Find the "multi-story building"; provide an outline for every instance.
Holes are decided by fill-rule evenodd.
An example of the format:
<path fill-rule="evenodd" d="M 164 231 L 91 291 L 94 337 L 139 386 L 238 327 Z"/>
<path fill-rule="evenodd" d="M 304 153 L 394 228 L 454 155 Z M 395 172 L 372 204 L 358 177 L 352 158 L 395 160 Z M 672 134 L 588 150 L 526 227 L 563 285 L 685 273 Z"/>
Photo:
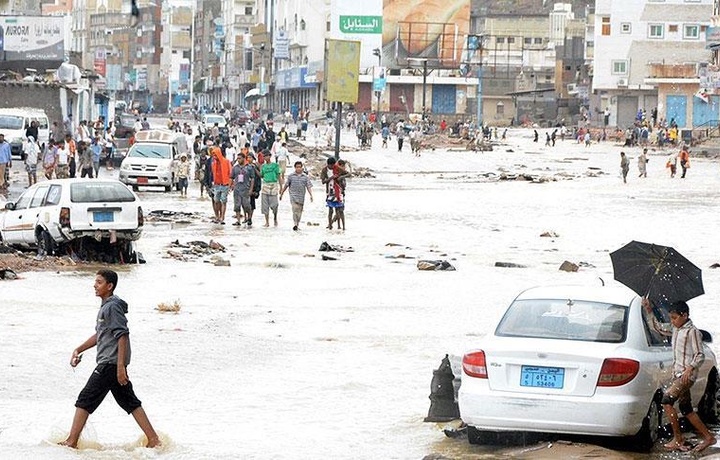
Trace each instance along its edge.
<path fill-rule="evenodd" d="M 706 47 L 705 34 L 712 17 L 714 0 L 665 0 L 661 1 L 631 0 L 620 2 L 609 0 L 596 0 L 594 26 L 593 90 L 599 100 L 598 112 L 610 109 L 609 125 L 625 128 L 633 123 L 639 110 L 645 110 L 649 118 L 655 112 L 658 120 L 674 121 L 680 127 L 693 127 L 718 118 L 712 105 L 693 95 L 699 90 L 699 69 L 712 60 L 712 54 Z"/>
<path fill-rule="evenodd" d="M 570 86 L 572 95 L 568 93 L 568 85 L 576 85 L 587 79 L 583 58 L 582 47 L 578 48 L 585 38 L 584 7 L 577 18 L 572 2 L 550 5 L 528 4 L 524 7 L 504 8 L 509 5 L 499 0 L 473 8 L 473 33 L 482 37 L 482 58 L 483 74 L 482 109 L 484 122 L 492 124 L 529 123 L 553 123 L 563 118 L 568 122 L 579 113 L 583 101 L 577 100 L 575 87 Z"/>
<path fill-rule="evenodd" d="M 252 86 L 252 46 L 250 40 L 251 29 L 256 23 L 256 0 L 222 0 L 222 13 L 225 26 L 225 45 L 223 57 L 223 68 L 224 92 L 222 96 L 223 101 L 227 101 L 233 106 L 244 106 L 243 96 Z"/>

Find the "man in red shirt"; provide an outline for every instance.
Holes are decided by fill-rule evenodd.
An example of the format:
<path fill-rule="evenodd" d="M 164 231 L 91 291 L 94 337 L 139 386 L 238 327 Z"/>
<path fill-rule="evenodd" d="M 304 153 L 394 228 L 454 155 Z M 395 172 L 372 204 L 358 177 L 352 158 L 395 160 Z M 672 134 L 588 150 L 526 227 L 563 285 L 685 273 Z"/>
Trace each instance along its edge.
<path fill-rule="evenodd" d="M 213 182 L 213 207 L 215 214 L 215 218 L 212 222 L 225 225 L 225 216 L 229 187 L 231 183 L 230 174 L 232 166 L 229 160 L 225 158 L 221 150 L 217 145 L 210 147 L 210 154 L 212 159 L 211 163 Z"/>

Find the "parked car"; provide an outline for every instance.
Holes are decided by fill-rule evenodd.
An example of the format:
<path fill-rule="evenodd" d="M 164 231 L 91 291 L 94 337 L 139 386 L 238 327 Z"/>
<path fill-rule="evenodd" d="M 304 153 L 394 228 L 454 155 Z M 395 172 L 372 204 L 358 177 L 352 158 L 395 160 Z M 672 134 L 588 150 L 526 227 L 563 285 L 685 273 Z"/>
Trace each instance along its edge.
<path fill-rule="evenodd" d="M 206 135 L 210 133 L 215 124 L 217 124 L 220 132 L 220 137 L 224 140 L 229 140 L 229 129 L 227 121 L 223 115 L 215 113 L 209 113 L 207 114 L 203 114 L 201 117 L 199 129 L 202 134 Z"/>
<path fill-rule="evenodd" d="M 494 331 L 479 342 L 477 348 L 464 354 L 462 363 L 463 373 L 458 398 L 461 417 L 468 426 L 469 443 L 491 443 L 499 432 L 534 432 L 631 437 L 634 445 L 648 450 L 655 442 L 662 419 L 660 400 L 663 386 L 672 379 L 673 351 L 668 339 L 647 327 L 646 316 L 639 297 L 624 287 L 583 287 L 561 286 L 535 288 L 524 291 L 510 305 Z M 701 417 L 708 422 L 716 422 L 719 412 L 717 393 L 720 389 L 716 359 L 712 350 L 704 343 L 705 360 L 692 390 L 692 399 Z M 670 322 L 666 311 L 655 309 L 655 314 L 660 322 Z M 711 335 L 703 331 L 703 341 L 711 341 Z"/>
<path fill-rule="evenodd" d="M 6 204 L 6 211 L 0 214 L 0 235 L 6 244 L 24 247 L 38 247 L 47 253 L 52 253 L 55 248 L 82 237 L 91 237 L 98 241 L 107 240 L 132 242 L 140 238 L 143 229 L 144 217 L 139 198 L 126 186 L 114 179 L 98 179 L 76 178 L 74 179 L 57 179 L 36 183 L 21 194 L 17 200 Z"/>
<path fill-rule="evenodd" d="M 249 110 L 243 109 L 238 109 L 234 114 L 234 120 L 237 124 L 244 127 L 247 123 L 253 119 L 253 115 Z"/>
<path fill-rule="evenodd" d="M 179 158 L 181 154 L 187 152 L 187 142 L 184 134 L 166 130 L 146 130 L 136 133 L 135 142 L 129 149 L 120 166 L 119 180 L 123 183 L 130 186 L 135 190 L 140 186 L 159 186 L 164 187 L 165 191 L 169 192 L 175 182 L 174 160 Z"/>

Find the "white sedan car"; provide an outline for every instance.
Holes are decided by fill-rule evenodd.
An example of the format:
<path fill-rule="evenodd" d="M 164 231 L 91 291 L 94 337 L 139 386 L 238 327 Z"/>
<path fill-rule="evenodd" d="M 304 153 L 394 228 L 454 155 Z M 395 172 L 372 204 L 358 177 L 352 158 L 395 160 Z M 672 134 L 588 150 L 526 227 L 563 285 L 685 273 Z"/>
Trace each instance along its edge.
<path fill-rule="evenodd" d="M 641 449 L 649 449 L 655 443 L 662 420 L 660 400 L 664 386 L 672 377 L 673 352 L 668 339 L 649 329 L 639 297 L 624 287 L 596 287 L 558 286 L 533 288 L 523 292 L 512 302 L 493 333 L 482 339 L 477 349 L 464 354 L 462 382 L 458 396 L 461 418 L 468 426 L 468 439 L 472 444 L 491 443 L 497 432 L 533 432 L 632 437 L 633 445 Z M 692 390 L 692 400 L 702 418 L 708 422 L 716 422 L 719 412 L 717 393 L 720 388 L 715 354 L 703 343 L 705 359 Z M 661 322 L 669 322 L 665 312 L 656 308 L 654 313 Z M 704 342 L 711 342 L 710 334 L 703 331 Z"/>
<path fill-rule="evenodd" d="M 135 241 L 141 237 L 144 221 L 144 217 L 139 198 L 127 186 L 116 180 L 94 179 L 55 179 L 35 184 L 20 195 L 17 201 L 7 203 L 5 212 L 0 213 L 0 235 L 5 244 L 30 247 L 37 246 L 46 253 L 52 253 L 54 248 L 81 237 L 93 237 L 96 241 L 123 242 Z"/>

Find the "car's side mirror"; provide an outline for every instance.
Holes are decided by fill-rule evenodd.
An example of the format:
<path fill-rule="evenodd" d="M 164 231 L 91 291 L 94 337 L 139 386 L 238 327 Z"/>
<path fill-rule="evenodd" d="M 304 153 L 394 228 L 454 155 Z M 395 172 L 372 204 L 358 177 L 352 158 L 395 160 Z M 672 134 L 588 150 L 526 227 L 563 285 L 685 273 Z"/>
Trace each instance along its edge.
<path fill-rule="evenodd" d="M 701 334 L 702 338 L 702 341 L 706 343 L 712 343 L 713 341 L 712 336 L 708 331 L 700 329 Z"/>
<path fill-rule="evenodd" d="M 9 203 L 6 203 L 5 208 L 8 210 L 15 210 L 16 208 L 16 207 L 15 203 L 11 202 L 7 202 Z"/>

